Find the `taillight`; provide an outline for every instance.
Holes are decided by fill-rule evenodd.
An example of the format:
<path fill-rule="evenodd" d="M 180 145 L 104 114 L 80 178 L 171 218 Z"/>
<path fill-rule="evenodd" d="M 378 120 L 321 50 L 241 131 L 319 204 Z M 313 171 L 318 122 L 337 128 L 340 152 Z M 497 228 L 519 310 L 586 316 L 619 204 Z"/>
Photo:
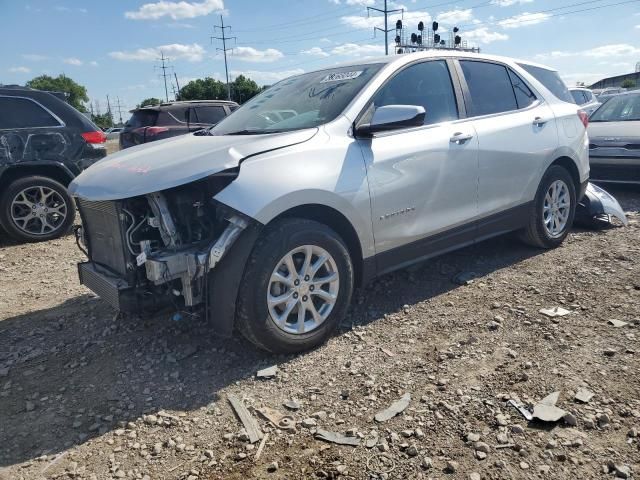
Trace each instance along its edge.
<path fill-rule="evenodd" d="M 85 132 L 81 134 L 85 141 L 90 144 L 100 144 L 105 143 L 107 138 L 105 133 L 101 131 L 92 131 L 88 132 Z"/>
<path fill-rule="evenodd" d="M 146 135 L 150 136 L 154 136 L 160 133 L 165 132 L 169 130 L 170 129 L 166 127 L 162 127 L 155 126 L 151 127 L 146 128 Z"/>
<path fill-rule="evenodd" d="M 587 128 L 589 123 L 589 116 L 585 111 L 581 110 L 579 110 L 578 113 L 578 115 L 583 124 L 585 128 Z"/>

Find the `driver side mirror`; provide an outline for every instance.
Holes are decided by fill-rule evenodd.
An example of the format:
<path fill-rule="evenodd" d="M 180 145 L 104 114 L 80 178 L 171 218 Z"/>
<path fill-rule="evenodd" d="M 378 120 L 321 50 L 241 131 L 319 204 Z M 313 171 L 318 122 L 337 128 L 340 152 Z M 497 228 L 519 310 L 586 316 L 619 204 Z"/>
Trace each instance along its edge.
<path fill-rule="evenodd" d="M 380 132 L 420 126 L 424 125 L 424 121 L 426 116 L 426 112 L 424 106 L 410 105 L 388 105 L 377 108 L 374 113 L 370 123 L 361 125 L 356 129 L 356 134 L 362 136 L 370 136 L 375 133 Z"/>

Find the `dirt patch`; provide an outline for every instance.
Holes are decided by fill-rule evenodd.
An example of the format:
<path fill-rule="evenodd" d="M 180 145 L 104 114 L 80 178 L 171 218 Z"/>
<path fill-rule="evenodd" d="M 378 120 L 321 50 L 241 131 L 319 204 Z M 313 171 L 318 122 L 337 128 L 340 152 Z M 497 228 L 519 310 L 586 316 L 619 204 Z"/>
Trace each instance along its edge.
<path fill-rule="evenodd" d="M 83 258 L 71 237 L 43 244 L 16 245 L 0 239 L 0 421 L 0 478 L 162 479 L 443 478 L 600 478 L 638 474 L 640 414 L 639 336 L 640 329 L 640 189 L 612 190 L 629 213 L 630 227 L 574 232 L 560 249 L 544 252 L 524 247 L 511 237 L 498 238 L 382 278 L 355 295 L 351 311 L 340 332 L 323 347 L 303 355 L 275 357 L 259 352 L 242 339 L 222 340 L 210 335 L 206 324 L 195 317 L 176 323 L 165 317 L 146 322 L 116 318 L 115 312 L 77 283 L 75 263 Z M 552 425 L 529 423 L 505 401 L 533 404 L 554 391 L 562 392 L 557 405 L 573 416 Z M 242 400 L 266 437 L 259 460 L 255 460 L 261 441 L 252 444 L 226 398 L 230 393 Z M 253 409 L 269 407 L 294 418 L 295 430 L 274 427 Z M 411 394 L 410 406 L 398 415 L 380 424 L 373 416 L 400 399 L 406 392 Z M 359 446 L 337 445 L 314 438 L 317 428 L 360 439 Z M 541 308 L 558 306 L 572 312 L 553 319 L 539 313 Z M 263 380 L 254 377 L 258 369 L 278 365 L 276 377 Z M 452 281 L 460 272 L 474 272 L 475 281 L 461 287 Z M 586 404 L 573 399 L 580 388 L 595 394 Z"/>

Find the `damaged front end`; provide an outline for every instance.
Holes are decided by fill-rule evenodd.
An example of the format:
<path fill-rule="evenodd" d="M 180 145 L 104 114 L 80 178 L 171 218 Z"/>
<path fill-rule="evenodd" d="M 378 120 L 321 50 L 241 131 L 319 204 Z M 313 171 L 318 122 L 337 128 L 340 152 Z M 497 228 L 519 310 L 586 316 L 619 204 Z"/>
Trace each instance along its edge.
<path fill-rule="evenodd" d="M 171 307 L 177 311 L 206 305 L 209 299 L 208 295 L 210 274 L 238 239 L 255 221 L 214 200 L 214 196 L 229 184 L 237 175 L 237 169 L 232 169 L 183 186 L 121 200 L 105 201 L 89 201 L 79 198 L 78 205 L 83 225 L 77 232 L 78 240 L 84 244 L 89 260 L 78 265 L 80 281 L 119 311 L 141 315 L 154 313 Z"/>

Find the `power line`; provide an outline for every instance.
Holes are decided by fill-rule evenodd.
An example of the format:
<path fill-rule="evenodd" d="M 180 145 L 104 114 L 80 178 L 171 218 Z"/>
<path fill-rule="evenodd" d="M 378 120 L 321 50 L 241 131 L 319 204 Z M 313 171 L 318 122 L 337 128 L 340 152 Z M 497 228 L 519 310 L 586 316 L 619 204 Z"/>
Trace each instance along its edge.
<path fill-rule="evenodd" d="M 388 55 L 388 33 L 393 30 L 388 28 L 388 18 L 389 14 L 397 13 L 399 12 L 403 14 L 405 8 L 388 10 L 388 1 L 384 0 L 384 9 L 380 9 L 375 7 L 367 7 L 368 16 L 371 11 L 376 11 L 384 15 L 384 29 L 378 27 L 374 27 L 374 36 L 377 29 L 384 33 L 385 41 L 385 55 Z"/>
<path fill-rule="evenodd" d="M 220 17 L 221 22 L 221 26 L 214 26 L 214 33 L 216 29 L 220 29 L 222 37 L 211 37 L 212 43 L 214 39 L 218 40 L 222 40 L 223 45 L 222 49 L 217 48 L 217 50 L 222 50 L 224 55 L 225 71 L 226 76 L 227 92 L 228 100 L 231 100 L 231 89 L 229 80 L 229 76 L 227 56 L 227 51 L 232 50 L 232 48 L 227 48 L 226 44 L 227 40 L 237 40 L 237 37 L 227 37 L 225 28 L 231 29 L 231 26 L 225 26 L 224 22 L 222 14 Z"/>

